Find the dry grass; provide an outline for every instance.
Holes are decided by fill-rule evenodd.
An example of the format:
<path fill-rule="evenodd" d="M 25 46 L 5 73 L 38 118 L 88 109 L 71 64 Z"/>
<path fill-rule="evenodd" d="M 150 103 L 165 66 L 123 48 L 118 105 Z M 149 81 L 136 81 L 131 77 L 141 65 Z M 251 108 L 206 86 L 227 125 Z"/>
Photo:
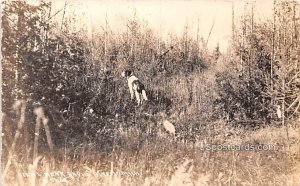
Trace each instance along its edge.
<path fill-rule="evenodd" d="M 10 155 L 12 166 L 8 167 L 4 179 L 5 185 L 146 185 L 221 185 L 300 185 L 300 130 L 298 124 L 289 125 L 289 139 L 290 151 L 286 150 L 287 142 L 285 129 L 276 127 L 267 127 L 254 131 L 236 127 L 232 127 L 223 121 L 209 122 L 205 119 L 210 118 L 213 112 L 211 98 L 214 94 L 212 86 L 213 78 L 205 75 L 203 79 L 197 79 L 198 76 L 193 75 L 189 77 L 175 78 L 166 79 L 156 86 L 154 92 L 162 90 L 174 102 L 174 106 L 168 115 L 163 112 L 156 113 L 153 120 L 147 120 L 134 118 L 134 124 L 129 121 L 116 118 L 111 121 L 109 130 L 113 130 L 113 142 L 110 150 L 96 148 L 103 145 L 98 142 L 79 139 L 75 138 L 81 143 L 73 147 L 71 142 L 66 140 L 65 148 L 57 148 L 51 142 L 56 138 L 52 135 L 51 126 L 47 126 L 48 120 L 43 111 L 38 109 L 36 122 L 38 126 L 36 131 L 38 135 L 39 127 L 43 123 L 45 131 L 43 142 L 39 146 L 44 145 L 44 149 L 38 149 L 37 139 L 31 146 L 36 145 L 33 159 L 32 150 L 24 151 L 22 137 L 17 143 L 7 131 L 13 131 L 6 129 L 8 125 L 4 126 L 5 138 L 5 148 L 10 149 L 12 140 L 19 149 Z M 207 151 L 199 149 L 202 143 L 213 144 L 275 144 L 278 149 L 274 151 Z M 176 138 L 166 130 L 162 124 L 166 119 L 175 126 Z M 185 83 L 189 78 L 192 79 L 193 95 L 189 95 L 189 87 Z M 99 133 L 95 131 L 103 144 L 109 140 L 100 136 L 105 127 Z M 2 168 L 8 163 L 7 155 L 3 154 L 2 159 Z M 193 102 L 188 106 L 189 96 L 192 96 Z M 189 130 L 197 126 L 200 130 Z M 173 88 L 182 91 L 172 91 Z M 143 129 L 142 125 L 146 125 L 146 129 Z"/>
<path fill-rule="evenodd" d="M 122 147 L 117 148 L 112 152 L 108 154 L 92 151 L 85 151 L 84 154 L 76 154 L 76 151 L 72 151 L 68 149 L 62 150 L 56 150 L 52 157 L 55 162 L 50 162 L 46 152 L 35 159 L 33 163 L 27 163 L 20 159 L 14 159 L 15 166 L 10 168 L 4 180 L 5 185 L 146 185 L 240 185 L 299 185 L 300 167 L 299 143 L 300 141 L 299 128 L 290 128 L 290 140 L 291 152 L 287 152 L 284 147 L 286 142 L 285 133 L 282 128 L 269 127 L 260 129 L 257 131 L 248 131 L 235 129 L 228 126 L 221 122 L 215 122 L 212 127 L 206 127 L 203 132 L 207 134 L 198 139 L 195 144 L 175 142 L 167 135 L 163 135 L 152 138 L 148 137 L 148 133 L 141 133 L 140 129 L 134 126 L 128 129 L 120 128 L 116 132 L 117 137 L 122 141 Z M 277 151 L 203 151 L 197 145 L 206 141 L 213 144 L 275 144 L 279 147 Z M 7 161 L 3 160 L 2 165 Z"/>

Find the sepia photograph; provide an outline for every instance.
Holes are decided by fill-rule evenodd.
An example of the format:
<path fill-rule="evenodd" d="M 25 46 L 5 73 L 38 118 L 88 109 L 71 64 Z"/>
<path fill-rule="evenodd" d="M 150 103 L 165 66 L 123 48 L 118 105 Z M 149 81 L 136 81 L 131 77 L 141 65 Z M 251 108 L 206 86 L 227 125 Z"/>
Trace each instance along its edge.
<path fill-rule="evenodd" d="M 1 92 L 1 128 L 1 162 L 0 185 L 14 186 L 206 186 L 300 186 L 300 1 L 291 0 L 87 0 L 1 0 Z"/>

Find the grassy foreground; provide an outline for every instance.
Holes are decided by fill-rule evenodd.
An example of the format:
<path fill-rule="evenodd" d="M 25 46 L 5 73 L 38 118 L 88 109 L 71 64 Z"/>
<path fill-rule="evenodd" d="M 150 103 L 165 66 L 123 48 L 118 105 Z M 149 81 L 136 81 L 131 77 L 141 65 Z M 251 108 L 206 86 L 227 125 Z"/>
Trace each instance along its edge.
<path fill-rule="evenodd" d="M 122 145 L 113 149 L 110 153 L 100 153 L 94 150 L 97 145 L 92 143 L 84 144 L 80 147 L 67 147 L 57 150 L 51 155 L 46 152 L 36 158 L 33 164 L 27 164 L 25 159 L 13 158 L 10 168 L 4 179 L 4 185 L 146 185 L 252 185 L 300 185 L 300 129 L 296 126 L 289 127 L 289 152 L 287 148 L 286 132 L 285 128 L 271 127 L 262 128 L 257 131 L 247 131 L 243 129 L 232 128 L 227 126 L 222 122 L 216 122 L 203 129 L 203 136 L 199 137 L 194 143 L 175 140 L 163 130 L 155 137 L 150 137 L 149 133 L 140 133 L 139 128 L 134 126 L 126 130 L 119 128 L 116 133 Z M 209 144 L 272 144 L 276 145 L 276 149 L 261 151 L 241 151 L 201 150 L 200 145 L 204 143 Z M 2 159 L 2 171 L 7 161 Z"/>

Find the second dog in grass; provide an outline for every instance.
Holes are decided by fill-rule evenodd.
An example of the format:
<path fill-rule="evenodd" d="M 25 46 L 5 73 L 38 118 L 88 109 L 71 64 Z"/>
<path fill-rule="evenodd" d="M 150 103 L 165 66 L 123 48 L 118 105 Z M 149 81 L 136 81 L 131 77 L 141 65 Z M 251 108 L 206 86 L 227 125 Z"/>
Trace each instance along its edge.
<path fill-rule="evenodd" d="M 129 89 L 131 97 L 131 100 L 133 100 L 135 94 L 136 100 L 139 106 L 143 101 L 144 100 L 148 100 L 145 89 L 145 87 L 138 79 L 133 73 L 134 72 L 130 70 L 126 70 L 122 72 L 122 77 L 126 77 L 127 79 Z"/>

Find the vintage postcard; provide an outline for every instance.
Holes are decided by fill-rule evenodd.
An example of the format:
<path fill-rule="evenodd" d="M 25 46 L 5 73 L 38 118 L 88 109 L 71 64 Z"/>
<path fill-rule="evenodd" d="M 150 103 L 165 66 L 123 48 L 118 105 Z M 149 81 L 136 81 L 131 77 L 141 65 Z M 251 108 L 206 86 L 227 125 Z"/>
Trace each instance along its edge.
<path fill-rule="evenodd" d="M 300 2 L 292 0 L 137 0 L 84 0 L 2 0 L 1 5 L 1 140 L 1 185 L 40 186 L 75 185 L 132 186 L 158 186 L 273 185 L 300 186 Z"/>

